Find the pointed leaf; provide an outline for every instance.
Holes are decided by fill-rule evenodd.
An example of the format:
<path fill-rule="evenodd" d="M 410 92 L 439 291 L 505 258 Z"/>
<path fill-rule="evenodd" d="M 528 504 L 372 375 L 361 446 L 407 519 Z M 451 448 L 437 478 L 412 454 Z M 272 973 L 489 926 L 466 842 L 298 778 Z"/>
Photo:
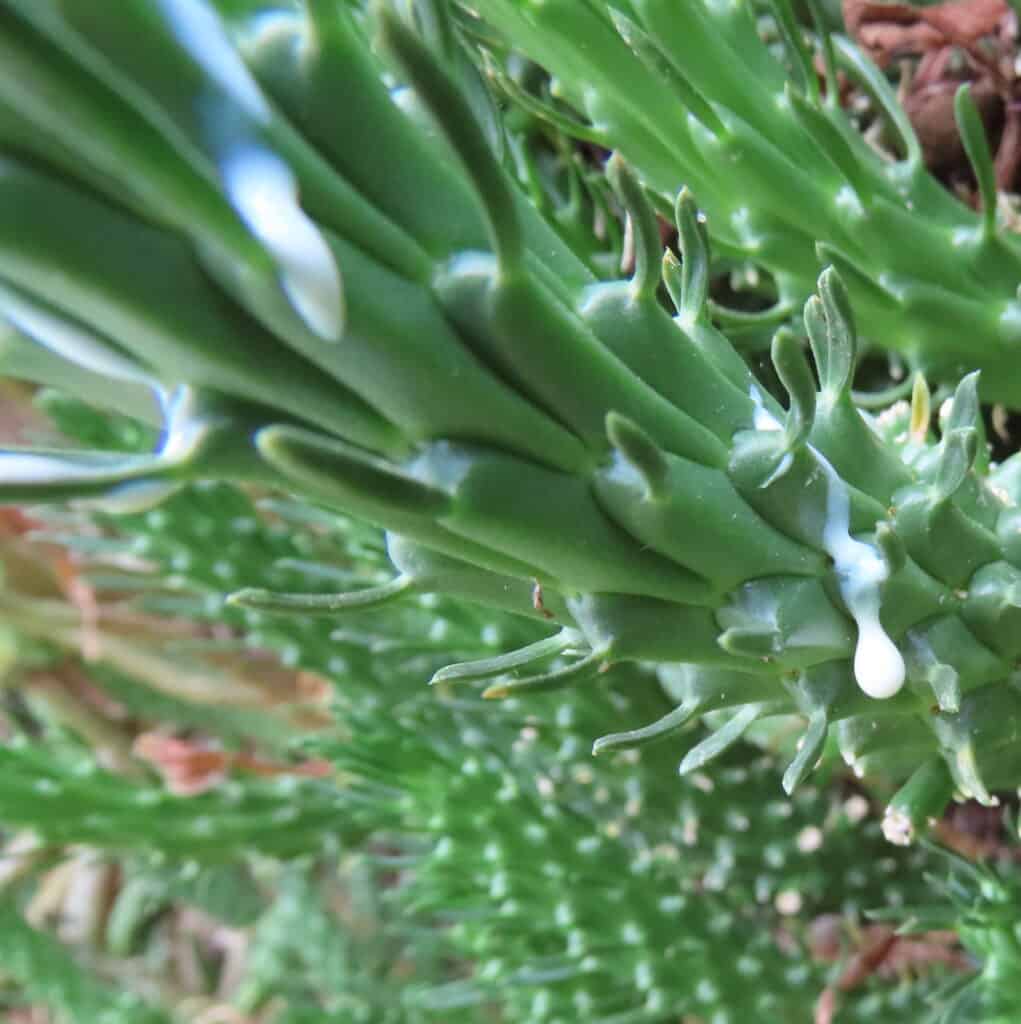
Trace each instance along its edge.
<path fill-rule="evenodd" d="M 438 670 L 430 681 L 430 685 L 478 680 L 509 672 L 557 655 L 579 639 L 578 631 L 570 629 L 564 629 L 556 634 L 514 651 L 490 658 L 448 665 Z"/>
<path fill-rule="evenodd" d="M 826 739 L 828 728 L 828 716 L 825 708 L 818 708 L 810 717 L 808 727 L 801 738 L 799 749 L 784 774 L 782 782 L 785 792 L 790 796 L 804 779 L 813 769 L 821 754 Z"/>
<path fill-rule="evenodd" d="M 764 704 L 751 704 L 744 707 L 733 715 L 727 723 L 689 751 L 679 766 L 679 774 L 684 775 L 697 770 L 714 758 L 720 755 L 740 740 L 754 722 L 765 714 L 770 705 Z"/>
<path fill-rule="evenodd" d="M 655 722 L 639 729 L 605 735 L 595 740 L 592 751 L 594 757 L 603 753 L 636 748 L 648 745 L 670 736 L 681 729 L 697 714 L 699 707 L 698 702 L 690 702 L 679 706 Z"/>
<path fill-rule="evenodd" d="M 971 94 L 969 83 L 964 83 L 957 89 L 954 99 L 954 111 L 958 132 L 966 152 L 978 185 L 982 202 L 983 232 L 988 238 L 995 230 L 997 199 L 996 174 L 985 127 Z"/>
<path fill-rule="evenodd" d="M 326 594 L 277 592 L 255 588 L 248 588 L 234 592 L 227 597 L 227 603 L 256 611 L 278 614 L 305 616 L 333 616 L 349 611 L 375 608 L 411 594 L 418 589 L 416 581 L 408 577 L 399 576 L 389 583 L 346 593 Z"/>
<path fill-rule="evenodd" d="M 804 353 L 801 341 L 789 329 L 781 328 L 774 336 L 771 348 L 771 356 L 774 367 L 781 382 L 788 393 L 790 401 L 786 422 L 787 443 L 791 450 L 801 447 L 807 440 L 813 424 L 816 402 L 816 387 L 814 378 Z"/>

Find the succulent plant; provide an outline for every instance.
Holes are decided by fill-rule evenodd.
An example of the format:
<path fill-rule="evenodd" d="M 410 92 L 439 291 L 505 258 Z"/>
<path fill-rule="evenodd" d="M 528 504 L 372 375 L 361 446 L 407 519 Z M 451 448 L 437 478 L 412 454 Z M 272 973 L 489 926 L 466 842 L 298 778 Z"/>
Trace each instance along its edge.
<path fill-rule="evenodd" d="M 160 394 L 165 433 L 155 454 L 8 451 L 0 460 L 3 494 L 10 502 L 79 498 L 123 508 L 151 504 L 187 479 L 216 476 L 273 485 L 384 526 L 397 577 L 379 587 L 338 596 L 242 590 L 232 600 L 264 612 L 337 613 L 418 592 L 441 592 L 558 623 L 560 630 L 506 656 L 441 669 L 436 681 L 495 678 L 489 697 L 580 683 L 616 661 L 662 664 L 679 707 L 651 727 L 599 740 L 596 751 L 661 738 L 697 714 L 728 707 L 734 715 L 684 757 L 682 771 L 697 769 L 765 715 L 802 713 L 810 723 L 784 781 L 789 790 L 810 771 L 836 721 L 845 757 L 861 770 L 879 764 L 914 783 L 895 801 L 890 836 L 905 836 L 957 790 L 984 800 L 1015 777 L 1012 617 L 1018 571 L 1014 462 L 988 467 L 974 374 L 962 379 L 934 442 L 923 383 L 909 411 L 898 406 L 875 423 L 855 407 L 849 393 L 856 353 L 852 308 L 836 271 L 826 270 L 804 311 L 819 385 L 792 334 L 777 334 L 772 361 L 789 397 L 785 412 L 709 320 L 707 233 L 689 192 L 675 204 L 683 260 L 664 257 L 652 210 L 618 157 L 608 171 L 635 230 L 635 271 L 628 281 L 594 281 L 514 190 L 473 113 L 470 92 L 408 24 L 384 6 L 376 14 L 382 48 L 443 133 L 439 138 L 391 103 L 356 22 L 343 8 L 320 6 L 262 21 L 221 22 L 208 5 L 130 5 L 110 19 L 67 5 L 9 6 L 10 40 L 50 55 L 35 71 L 91 108 L 87 139 L 67 106 L 38 111 L 10 68 L 7 100 L 35 149 L 32 163 L 12 153 L 6 165 L 8 319 L 26 336 L 95 367 L 116 365 L 126 389 Z M 387 138 L 387 177 L 373 172 L 379 149 L 330 144 L 314 114 L 332 86 L 353 93 L 346 115 Z M 442 219 L 410 199 L 400 152 L 415 153 L 414 174 L 428 177 Z M 130 24 L 160 55 L 142 65 L 116 41 Z M 306 35 L 312 41 L 281 95 L 281 62 Z M 280 217 L 305 240 L 294 252 L 271 241 Z M 201 194 L 223 226 L 212 219 L 184 209 Z M 108 239 L 99 251 L 82 244 L 92 225 Z M 670 317 L 656 295 L 662 279 L 678 312 Z M 160 187 L 144 217 L 132 197 Z M 198 103 L 229 110 L 230 132 Z M 158 175 L 147 169 L 158 144 L 167 152 Z M 88 169 L 103 165 L 105 197 Z M 180 82 L 192 82 L 196 98 L 186 104 Z M 317 139 L 324 154 L 311 150 L 297 129 Z M 292 200 L 299 184 L 310 216 Z"/>
<path fill-rule="evenodd" d="M 1021 455 L 992 462 L 979 397 L 1015 404 L 1016 241 L 997 230 L 987 148 L 965 92 L 956 107 L 986 206 L 976 218 L 928 178 L 888 87 L 851 47 L 820 32 L 828 84 L 823 94 L 787 3 L 771 5 L 801 85 L 794 87 L 742 4 L 481 0 L 468 4 L 127 0 L 116 8 L 61 0 L 0 0 L 0 372 L 48 386 L 40 400 L 73 444 L 0 451 L 0 502 L 34 506 L 35 538 L 71 551 L 101 602 L 133 594 L 144 611 L 212 627 L 153 659 L 101 616 L 91 669 L 131 712 L 236 739 L 254 733 L 280 757 L 300 748 L 342 771 L 328 780 L 236 780 L 189 797 L 47 753 L 46 741 L 1 746 L 0 817 L 48 840 L 216 863 L 241 854 L 337 859 L 337 841 L 377 868 L 386 948 L 409 972 L 380 1002 L 371 993 L 399 982 L 369 954 L 350 1002 L 294 995 L 282 1020 L 325 1011 L 340 1020 L 663 1021 L 694 1012 L 718 1023 L 752 1014 L 805 1019 L 833 972 L 805 956 L 813 916 L 917 900 L 921 856 L 879 846 L 874 825 L 854 826 L 825 782 L 840 765 L 890 785 L 884 837 L 906 845 L 956 796 L 991 805 L 1018 780 Z M 241 1003 L 258 1010 L 297 956 L 309 986 L 340 991 L 325 961 L 286 942 L 295 915 L 324 897 L 307 862 L 290 867 L 261 930 L 266 952 Z M 778 304 L 754 323 L 802 318 L 808 343 L 783 326 L 755 371 L 726 331 L 748 323 L 712 302 L 713 250 L 773 272 Z M 333 681 L 332 719 L 306 716 L 233 672 L 234 704 L 209 681 L 236 647 L 275 653 L 284 667 Z M 6 583 L 0 613 L 14 635 L 68 656 L 82 643 L 79 612 Z M 836 56 L 868 85 L 904 137 L 906 159 L 885 164 L 868 150 L 835 102 Z M 852 386 L 863 343 L 898 348 L 918 370 L 910 397 L 874 414 L 858 407 Z M 873 1019 L 915 1012 L 921 986 L 853 994 L 846 1012 Z M 140 874 L 123 911 L 124 949 L 164 884 Z M 537 101 L 506 58 L 508 42 L 553 73 L 548 96 Z M 742 742 L 772 720 L 797 734 L 779 742 L 785 798 L 770 779 L 779 762 Z M 976 940 L 988 967 L 970 992 L 996 990 L 999 954 Z M 604 163 L 569 149 L 570 134 L 618 151 Z M 492 706 L 459 698 L 461 685 L 481 682 Z M 925 377 L 955 385 L 937 410 Z M 422 934 L 447 958 L 423 967 Z M 677 252 L 663 246 L 663 212 L 677 229 Z M 502 115 L 491 80 L 517 104 Z M 338 936 L 335 958 L 364 956 Z M 325 949 L 334 914 L 315 919 Z M 746 956 L 726 956 L 749 929 Z"/>
<path fill-rule="evenodd" d="M 982 395 L 1017 408 L 1021 398 L 1017 376 L 1019 245 L 1015 232 L 997 222 L 997 195 L 992 158 L 981 119 L 965 84 L 954 103 L 957 126 L 982 198 L 979 214 L 958 200 L 927 170 L 922 146 L 888 79 L 851 40 L 830 30 L 819 0 L 809 2 L 811 33 L 796 18 L 791 0 L 762 3 L 650 0 L 551 1 L 481 0 L 466 4 L 502 36 L 483 40 L 497 65 L 505 46 L 538 62 L 554 76 L 553 100 L 526 96 L 524 102 L 568 132 L 621 152 L 660 204 L 668 204 L 682 183 L 693 189 L 709 215 L 716 245 L 729 255 L 764 268 L 775 278 L 775 305 L 764 317 L 779 321 L 797 312 L 824 263 L 839 268 L 868 343 L 897 351 L 916 369 L 952 383 L 970 369 L 983 369 Z M 843 82 L 852 82 L 893 141 L 882 153 L 865 141 L 855 115 L 842 104 Z M 770 19 L 772 43 L 762 37 L 761 17 Z"/>

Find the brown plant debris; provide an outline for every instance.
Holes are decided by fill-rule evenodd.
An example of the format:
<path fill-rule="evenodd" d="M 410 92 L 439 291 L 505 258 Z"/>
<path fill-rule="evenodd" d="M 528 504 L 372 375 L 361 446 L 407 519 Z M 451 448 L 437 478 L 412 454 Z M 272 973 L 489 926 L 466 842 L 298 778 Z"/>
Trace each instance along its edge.
<path fill-rule="evenodd" d="M 832 1024 L 836 1018 L 840 994 L 850 992 L 862 986 L 872 977 L 897 978 L 909 973 L 921 973 L 935 965 L 941 965 L 951 970 L 966 972 L 974 967 L 960 948 L 956 932 L 932 931 L 910 936 L 897 935 L 892 927 L 878 923 L 850 931 L 843 916 L 828 913 L 815 919 L 810 926 L 808 941 L 810 954 L 816 962 L 842 963 L 843 967 L 837 979 L 823 990 L 816 1004 L 813 1024 Z"/>
<path fill-rule="evenodd" d="M 898 61 L 906 61 L 900 84 L 900 99 L 917 133 L 928 168 L 957 190 L 966 192 L 965 198 L 975 203 L 975 194 L 969 183 L 970 173 L 954 118 L 954 95 L 961 84 L 969 82 L 972 96 L 986 126 L 995 158 L 997 185 L 1000 190 L 1015 191 L 1021 160 L 1021 90 L 1015 65 L 1018 55 L 1018 21 L 1006 0 L 955 0 L 922 8 L 908 3 L 879 3 L 868 0 L 842 0 L 846 30 L 882 69 Z"/>
<path fill-rule="evenodd" d="M 184 796 L 196 795 L 214 787 L 232 771 L 261 776 L 291 775 L 323 778 L 333 771 L 329 762 L 315 759 L 293 764 L 270 761 L 248 753 L 233 753 L 196 741 L 171 737 L 157 732 L 139 734 L 134 743 L 134 754 L 157 768 L 163 776 L 168 789 L 174 794 Z"/>

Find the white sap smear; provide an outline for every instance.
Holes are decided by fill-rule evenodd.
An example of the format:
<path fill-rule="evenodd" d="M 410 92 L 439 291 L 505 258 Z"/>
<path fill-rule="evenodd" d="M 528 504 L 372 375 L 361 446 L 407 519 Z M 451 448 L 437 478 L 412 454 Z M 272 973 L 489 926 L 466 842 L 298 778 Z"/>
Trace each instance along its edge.
<path fill-rule="evenodd" d="M 65 459 L 33 453 L 20 453 L 5 451 L 0 458 L 0 467 L 2 467 L 2 477 L 4 485 L 17 485 L 46 483 L 68 475 L 68 464 Z"/>
<path fill-rule="evenodd" d="M 152 388 L 158 393 L 161 386 L 136 363 L 102 342 L 90 332 L 61 317 L 48 312 L 4 285 L 0 283 L 0 314 L 14 327 L 34 342 L 82 368 L 113 379 L 137 382 Z"/>
<path fill-rule="evenodd" d="M 105 476 L 122 474 L 130 478 L 111 483 L 105 494 L 72 500 L 74 507 L 103 510 L 112 514 L 135 513 L 147 510 L 157 505 L 182 486 L 182 480 L 158 478 L 189 458 L 201 445 L 210 428 L 210 420 L 196 414 L 193 391 L 181 386 L 170 395 L 162 395 L 161 404 L 165 425 L 163 438 L 155 456 L 116 456 L 108 457 L 83 455 L 67 457 L 33 452 L 0 451 L 0 480 L 10 486 L 55 483 L 99 483 Z"/>
<path fill-rule="evenodd" d="M 833 560 L 838 577 L 841 595 L 858 628 L 858 636 L 854 659 L 854 672 L 857 683 L 866 695 L 879 699 L 890 698 L 900 691 L 905 681 L 906 670 L 903 657 L 880 623 L 880 587 L 888 578 L 888 568 L 885 562 L 871 546 L 853 538 L 850 533 L 850 496 L 846 485 L 826 458 L 812 447 L 808 447 L 827 480 L 827 508 L 822 540 L 824 548 Z"/>
<path fill-rule="evenodd" d="M 905 682 L 906 670 L 903 657 L 882 626 L 880 620 L 880 587 L 888 578 L 888 566 L 871 546 L 853 538 L 850 532 L 850 496 L 846 485 L 829 461 L 814 446 L 806 445 L 808 450 L 825 476 L 827 485 L 826 515 L 822 539 L 824 549 L 834 562 L 842 598 L 858 629 L 858 634 L 853 665 L 856 682 L 866 695 L 878 699 L 887 699 L 899 692 Z M 782 429 L 781 425 L 765 407 L 761 394 L 753 387 L 750 394 L 755 407 L 753 422 L 756 430 L 777 431 Z M 779 466 L 765 485 L 780 476 Z"/>
<path fill-rule="evenodd" d="M 279 266 L 282 286 L 292 305 L 308 326 L 323 338 L 336 341 L 342 333 L 343 309 L 341 279 L 333 254 L 320 231 L 299 205 L 297 180 L 284 161 L 268 149 L 253 145 L 243 145 L 229 152 L 220 168 L 230 201 L 252 232 L 267 249 Z"/>
<path fill-rule="evenodd" d="M 270 117 L 270 110 L 255 81 L 229 39 L 218 16 L 203 0 L 157 0 L 158 6 L 181 45 L 200 66 L 207 75 L 216 82 L 257 121 L 266 122 Z"/>
<path fill-rule="evenodd" d="M 249 48 L 256 51 L 265 46 L 275 45 L 280 41 L 287 42 L 294 53 L 299 53 L 309 45 L 309 21 L 304 17 L 299 17 L 296 11 L 274 10 L 267 10 L 256 13 L 247 20 L 243 28 L 239 48 L 244 52 Z"/>
<path fill-rule="evenodd" d="M 297 180 L 282 159 L 251 136 L 242 123 L 217 124 L 222 136 L 212 140 L 214 149 L 219 148 L 218 164 L 230 201 L 255 237 L 265 246 L 279 266 L 282 288 L 298 314 L 314 332 L 327 340 L 338 340 L 342 331 L 343 309 L 340 275 L 332 253 L 317 226 L 299 206 Z M 158 0 L 159 7 L 181 45 L 209 77 L 257 124 L 267 124 L 272 119 L 272 111 L 213 10 L 200 0 Z"/>
<path fill-rule="evenodd" d="M 149 469 L 154 474 L 184 462 L 200 445 L 208 429 L 208 422 L 194 413 L 193 393 L 187 387 L 180 387 L 169 395 L 164 394 L 161 403 L 165 424 L 163 438 Z M 78 500 L 72 503 L 77 507 L 101 511 L 112 515 L 135 514 L 146 511 L 160 504 L 184 484 L 180 480 L 154 479 L 150 476 L 135 480 L 127 480 L 113 487 L 103 495 Z"/>
<path fill-rule="evenodd" d="M 782 431 L 783 427 L 773 414 L 766 409 L 762 395 L 754 385 L 750 389 L 749 394 L 754 406 L 753 425 L 757 431 L 774 432 Z M 760 484 L 760 488 L 766 488 L 784 476 L 793 463 L 793 452 L 787 452 L 767 479 Z"/>
<path fill-rule="evenodd" d="M 209 423 L 194 412 L 194 392 L 189 388 L 181 386 L 167 397 L 163 404 L 163 412 L 165 423 L 164 435 L 157 453 L 161 460 L 169 464 L 183 461 L 195 451 L 208 431 Z"/>
<path fill-rule="evenodd" d="M 80 465 L 77 473 L 70 467 L 68 461 L 59 457 L 33 453 L 19 453 L 7 451 L 0 454 L 0 472 L 5 486 L 27 485 L 76 480 L 87 483 L 97 474 L 103 474 L 103 466 Z M 146 510 L 161 502 L 180 485 L 180 483 L 150 480 L 126 481 L 116 486 L 109 492 L 101 496 L 74 500 L 71 505 L 118 513 L 131 513 Z"/>
<path fill-rule="evenodd" d="M 779 421 L 765 407 L 760 393 L 753 387 L 750 393 L 754 405 L 753 424 L 756 430 L 760 431 L 777 432 L 783 429 Z"/>
<path fill-rule="evenodd" d="M 124 515 L 137 514 L 148 511 L 162 503 L 184 484 L 179 482 L 155 480 L 127 481 L 101 496 L 75 500 L 71 504 L 76 508 L 98 511 L 112 515 Z"/>

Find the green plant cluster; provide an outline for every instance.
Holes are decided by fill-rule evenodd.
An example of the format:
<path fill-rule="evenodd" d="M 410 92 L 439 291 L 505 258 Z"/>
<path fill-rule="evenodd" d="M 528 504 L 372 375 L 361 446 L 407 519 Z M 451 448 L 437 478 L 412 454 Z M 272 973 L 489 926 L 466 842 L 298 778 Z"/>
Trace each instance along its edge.
<path fill-rule="evenodd" d="M 254 949 L 237 1002 L 248 1013 L 282 1002 L 279 1019 L 527 1021 L 806 1020 L 839 988 L 845 1019 L 921 1019 L 926 1000 L 941 1021 L 977 1022 L 1021 1004 L 1013 953 L 1012 874 L 968 876 L 985 901 L 971 914 L 963 882 L 951 881 L 930 920 L 958 931 L 969 970 L 929 964 L 896 986 L 870 976 L 851 985 L 811 948 L 814 921 L 924 903 L 923 854 L 907 849 L 955 797 L 995 807 L 1020 776 L 1021 454 L 991 462 L 981 401 L 1017 404 L 1017 241 L 998 226 L 988 144 L 966 90 L 957 93 L 956 116 L 984 206 L 976 216 L 935 182 L 886 79 L 815 16 L 811 34 L 785 0 L 773 4 L 580 0 L 371 3 L 223 0 L 1 0 L 0 42 L 0 372 L 46 386 L 39 398 L 68 442 L 0 450 L 0 502 L 29 507 L 37 540 L 62 546 L 100 603 L 191 625 L 177 642 L 124 636 L 100 614 L 91 641 L 78 608 L 4 584 L 0 612 L 14 635 L 84 661 L 126 715 L 214 735 L 233 752 L 256 736 L 282 775 L 299 755 L 329 762 L 324 779 L 233 779 L 190 797 L 100 768 L 49 724 L 0 748 L 0 819 L 57 849 L 80 843 L 127 859 L 115 951 L 145 945 L 141 924 L 182 898 L 176 883 L 228 860 L 269 873 L 253 893 Z M 328 726 L 253 685 L 231 704 L 228 659 L 267 651 L 292 673 L 330 680 L 334 697 Z M 870 413 L 856 401 L 855 373 L 865 346 L 899 350 L 915 370 L 910 399 Z M 777 288 L 764 315 L 729 312 L 713 302 L 714 253 L 768 270 Z M 837 65 L 861 83 L 901 137 L 903 159 L 882 161 L 838 104 Z M 778 323 L 765 367 L 744 359 L 741 331 Z M 367 939 L 341 904 L 362 884 L 377 892 Z M 25 991 L 46 972 L 23 927 Z M 316 948 L 296 949 L 291 932 L 300 916 Z M 923 373 L 949 390 L 937 409 Z M 762 13 L 784 45 L 766 41 Z M 353 862 L 358 881 L 335 889 Z"/>
<path fill-rule="evenodd" d="M 982 212 L 977 215 L 942 187 L 926 169 L 922 146 L 887 77 L 846 37 L 828 31 L 823 2 L 810 0 L 812 37 L 797 20 L 792 0 L 740 3 L 611 0 L 605 2 L 484 0 L 468 5 L 500 33 L 483 39 L 497 63 L 506 50 L 535 59 L 554 76 L 556 99 L 526 94 L 522 101 L 563 128 L 625 155 L 660 202 L 670 201 L 681 182 L 691 187 L 709 214 L 715 243 L 726 253 L 769 270 L 776 282 L 774 321 L 790 314 L 811 293 L 820 261 L 838 267 L 870 343 L 900 352 L 911 365 L 934 377 L 956 381 L 967 370 L 982 368 L 984 395 L 1017 408 L 1021 396 L 1017 377 L 1019 245 L 1015 234 L 997 229 L 997 200 L 993 164 L 982 124 L 966 85 L 956 94 L 955 118 L 981 194 Z M 884 123 L 892 140 L 889 152 L 879 153 L 863 139 L 858 117 L 842 107 L 840 76 L 847 76 L 870 100 L 870 114 Z M 771 40 L 762 33 L 761 15 L 772 20 Z"/>
<path fill-rule="evenodd" d="M 789 397 L 785 413 L 709 320 L 707 235 L 689 193 L 681 192 L 676 210 L 683 262 L 668 255 L 661 270 L 678 315 L 661 307 L 660 232 L 635 180 L 615 158 L 608 172 L 634 225 L 635 272 L 626 282 L 594 282 L 507 179 L 463 90 L 428 44 L 385 7 L 378 16 L 381 44 L 444 132 L 448 149 L 390 102 L 357 24 L 343 9 L 315 6 L 245 45 L 250 71 L 209 9 L 187 4 L 160 17 L 133 5 L 108 21 L 68 10 L 12 7 L 10 40 L 43 47 L 52 58 L 36 68 L 56 90 L 85 75 L 96 119 L 133 125 L 128 135 L 89 132 L 59 103 L 38 112 L 11 64 L 10 115 L 47 128 L 25 141 L 37 162 L 9 160 L 6 178 L 12 321 L 53 350 L 117 366 L 126 388 L 147 386 L 162 394 L 165 436 L 155 454 L 10 452 L 3 461 L 7 499 L 89 498 L 126 508 L 155 502 L 185 479 L 221 475 L 280 486 L 383 525 L 398 577 L 372 590 L 338 598 L 244 589 L 233 600 L 270 611 L 333 612 L 433 590 L 559 621 L 561 632 L 506 657 L 445 669 L 438 680 L 513 676 L 490 687 L 489 696 L 567 685 L 618 661 L 698 665 L 680 688 L 678 709 L 643 733 L 605 738 L 597 749 L 657 737 L 707 709 L 734 708 L 737 714 L 684 758 L 683 771 L 698 768 L 765 715 L 802 712 L 810 724 L 784 782 L 789 791 L 811 770 L 833 722 L 841 722 L 845 757 L 860 767 L 891 727 L 890 774 L 924 773 L 900 804 L 891 832 L 909 833 L 957 789 L 984 801 L 1015 777 L 1013 669 L 1017 580 L 1015 468 L 987 466 L 974 374 L 960 382 L 937 443 L 930 438 L 924 390 L 917 392 L 908 433 L 878 430 L 851 400 L 856 331 L 841 279 L 828 269 L 804 312 L 819 385 L 792 333 L 777 334 L 772 361 Z M 314 153 L 258 88 L 278 84 L 281 33 L 288 27 L 320 40 L 295 74 L 297 126 L 316 137 L 312 112 L 327 82 L 346 83 L 386 147 L 346 148 L 300 175 Z M 274 249 L 272 219 L 251 213 L 245 167 L 287 161 L 290 184 L 273 199 L 329 188 L 347 197 L 320 227 L 292 204 L 290 228 L 314 233 L 300 253 Z M 221 175 L 240 162 L 241 186 L 204 190 L 236 245 L 229 260 L 210 249 L 211 221 L 170 203 L 197 200 L 185 157 L 197 148 Z M 191 141 L 155 178 L 143 171 L 145 131 L 163 102 Z M 73 146 L 82 152 L 75 173 L 106 160 L 105 189 L 165 189 L 145 219 L 68 177 Z M 432 224 L 395 177 L 411 168 L 435 176 L 443 224 Z M 136 17 L 162 56 L 140 68 L 106 36 Z M 196 114 L 205 89 L 230 111 L 240 142 Z M 111 239 L 98 255 L 82 245 L 91 218 Z M 228 280 L 244 256 L 263 276 Z M 196 99 L 182 114 L 184 73 L 195 79 Z M 158 379 L 183 373 L 189 384 L 170 395 Z M 317 391 L 318 400 L 275 385 L 280 378 Z M 183 295 L 189 315 L 209 317 L 205 330 L 178 315 Z M 75 284 L 43 299 L 52 275 Z M 423 382 L 456 380 L 455 399 Z M 90 343 L 68 348 L 67 330 L 88 333 Z M 549 671 L 542 662 L 560 653 L 572 659 Z M 229 305 L 202 268 L 237 301 Z M 388 174 L 370 165 L 384 151 Z M 103 74 L 86 71 L 103 54 Z"/>
<path fill-rule="evenodd" d="M 112 854 L 142 848 L 123 864 L 127 879 L 105 927 L 104 948 L 118 955 L 137 954 L 172 901 L 197 904 L 235 925 L 255 922 L 252 953 L 236 1002 L 243 1011 L 278 1005 L 283 1021 L 320 1011 L 329 1020 L 517 1020 L 656 1020 L 697 1008 L 721 1021 L 752 1012 L 806 1018 L 831 968 L 803 960 L 810 921 L 828 912 L 859 919 L 866 908 L 903 906 L 925 898 L 919 853 L 888 847 L 862 796 L 843 797 L 827 787 L 805 786 L 790 801 L 777 791 L 775 758 L 753 748 L 732 748 L 712 777 L 698 773 L 677 783 L 668 746 L 620 752 L 592 762 L 589 739 L 605 720 L 641 721 L 670 707 L 652 674 L 623 665 L 606 674 L 603 686 L 493 705 L 421 693 L 422 672 L 444 660 L 442 648 L 422 656 L 409 606 L 396 604 L 374 613 L 376 650 L 389 645 L 384 657 L 357 660 L 358 647 L 335 633 L 333 666 L 340 737 L 325 732 L 292 745 L 292 752 L 328 758 L 342 780 L 326 820 L 313 820 L 322 784 L 268 784 L 292 809 L 285 847 L 263 817 L 226 814 L 263 788 L 237 778 L 198 797 L 171 797 L 150 786 L 127 788 L 83 761 L 77 747 L 54 759 L 55 737 L 38 750 L 9 746 L 8 784 L 44 767 L 50 780 L 33 803 L 18 806 L 4 794 L 5 815 L 49 843 L 84 843 Z M 208 566 L 224 554 L 207 540 L 231 535 L 243 506 L 258 532 L 275 529 L 279 505 L 260 508 L 220 484 L 220 502 L 208 503 L 209 486 L 192 485 L 169 501 L 170 517 L 120 516 L 116 540 L 124 554 L 161 545 L 166 556 L 133 573 L 142 608 L 158 610 L 170 559 L 193 554 L 175 584 L 176 612 L 203 622 L 217 618 L 205 596 Z M 359 570 L 367 580 L 385 564 L 385 552 L 360 528 L 324 515 L 290 537 L 321 544 L 324 522 L 331 526 L 333 556 L 320 562 L 321 573 Z M 456 614 L 462 651 L 483 652 L 501 627 L 516 626 L 507 615 L 430 599 L 433 621 Z M 865 1019 L 921 1004 L 922 989 L 906 984 L 857 991 L 848 1009 Z M 317 666 L 322 643 L 302 618 L 286 617 L 275 640 L 303 669 Z M 332 911 L 326 895 L 353 867 L 361 896 L 377 894 L 369 922 Z M 241 568 L 254 581 L 291 562 L 282 548 L 253 543 Z M 89 574 L 100 587 L 126 584 L 103 570 L 114 553 L 106 546 Z M 265 875 L 268 864 L 290 853 L 312 853 L 320 866 L 310 873 L 307 859 Z M 58 781 L 78 799 L 55 809 L 45 798 Z M 161 827 L 138 821 L 133 804 L 150 806 Z M 236 860 L 242 852 L 253 861 L 255 886 Z M 244 612 L 220 603 L 224 624 Z M 774 941 L 777 928 L 789 934 L 786 953 Z M 735 985 L 748 993 L 735 1004 Z"/>

